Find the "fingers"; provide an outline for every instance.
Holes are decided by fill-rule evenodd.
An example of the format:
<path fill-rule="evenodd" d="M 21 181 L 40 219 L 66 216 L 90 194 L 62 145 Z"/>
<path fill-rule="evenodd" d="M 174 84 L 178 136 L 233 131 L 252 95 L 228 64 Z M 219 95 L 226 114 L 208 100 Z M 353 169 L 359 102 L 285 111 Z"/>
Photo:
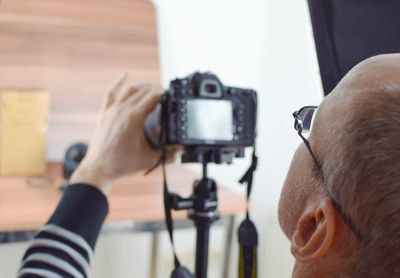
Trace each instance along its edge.
<path fill-rule="evenodd" d="M 145 90 L 151 90 L 154 86 L 155 85 L 147 84 L 137 84 L 139 85 L 134 85 L 123 91 L 117 96 L 116 103 L 121 104 L 123 103 L 132 97 L 137 95 Z"/>
<path fill-rule="evenodd" d="M 132 96 L 126 101 L 126 105 L 130 107 L 132 111 L 144 116 L 144 117 L 152 111 L 156 106 L 159 102 L 161 98 L 161 88 L 152 86 L 154 87 L 144 88 L 141 89 L 136 95 Z"/>
<path fill-rule="evenodd" d="M 112 88 L 108 91 L 105 102 L 104 107 L 106 109 L 112 105 L 115 101 L 118 94 L 128 78 L 128 73 L 125 73 L 115 81 L 111 87 Z"/>
<path fill-rule="evenodd" d="M 161 99 L 161 95 L 157 92 L 153 91 L 151 92 L 147 92 L 147 94 L 137 102 L 137 106 L 141 108 L 142 114 L 145 115 L 149 114 L 156 106 L 160 101 Z"/>
<path fill-rule="evenodd" d="M 132 87 L 127 88 L 119 93 L 116 98 L 115 104 L 121 104 L 125 101 L 131 96 L 139 92 L 140 91 L 140 87 L 134 86 L 130 86 Z"/>

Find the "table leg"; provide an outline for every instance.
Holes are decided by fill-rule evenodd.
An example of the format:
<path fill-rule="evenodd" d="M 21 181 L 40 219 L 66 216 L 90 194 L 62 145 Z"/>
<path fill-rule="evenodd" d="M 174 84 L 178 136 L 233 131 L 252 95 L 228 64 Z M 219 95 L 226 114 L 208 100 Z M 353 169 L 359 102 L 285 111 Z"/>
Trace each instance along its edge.
<path fill-rule="evenodd" d="M 233 235 L 235 220 L 235 216 L 233 215 L 228 217 L 228 221 L 226 229 L 226 237 L 224 254 L 223 263 L 223 278 L 228 278 L 229 274 L 231 258 Z"/>
<path fill-rule="evenodd" d="M 159 244 L 160 232 L 156 231 L 155 230 L 152 234 L 152 244 L 151 254 L 150 273 L 150 277 L 152 278 L 156 278 L 158 277 L 159 269 Z"/>

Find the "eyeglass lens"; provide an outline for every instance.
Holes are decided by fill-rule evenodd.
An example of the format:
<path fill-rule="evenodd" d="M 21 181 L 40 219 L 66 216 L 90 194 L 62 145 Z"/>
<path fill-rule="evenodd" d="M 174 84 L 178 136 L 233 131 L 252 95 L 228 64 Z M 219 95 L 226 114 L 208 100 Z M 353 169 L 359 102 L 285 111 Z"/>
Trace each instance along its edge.
<path fill-rule="evenodd" d="M 308 108 L 304 108 L 299 111 L 299 117 L 301 120 L 302 124 L 302 128 L 305 133 L 310 133 L 311 131 L 313 119 L 316 109 L 315 107 L 310 108 L 306 107 Z"/>

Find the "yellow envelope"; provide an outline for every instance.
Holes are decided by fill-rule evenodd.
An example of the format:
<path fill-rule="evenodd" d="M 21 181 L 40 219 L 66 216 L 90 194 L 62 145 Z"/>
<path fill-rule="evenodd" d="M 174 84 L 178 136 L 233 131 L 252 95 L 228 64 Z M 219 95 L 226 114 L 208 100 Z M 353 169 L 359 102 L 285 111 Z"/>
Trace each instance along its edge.
<path fill-rule="evenodd" d="M 45 173 L 46 169 L 46 152 L 49 106 L 49 94 L 44 91 L 12 91 L 10 90 L 1 92 L 0 130 L 0 175 L 24 176 L 41 175 Z"/>

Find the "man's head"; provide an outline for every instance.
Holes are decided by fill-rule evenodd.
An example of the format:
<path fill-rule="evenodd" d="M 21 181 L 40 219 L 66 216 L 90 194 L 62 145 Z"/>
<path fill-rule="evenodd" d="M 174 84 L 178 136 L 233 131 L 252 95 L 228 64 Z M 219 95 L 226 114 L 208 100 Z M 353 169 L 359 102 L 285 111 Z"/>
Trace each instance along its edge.
<path fill-rule="evenodd" d="M 279 210 L 279 219 L 283 230 L 293 244 L 291 250 L 296 259 L 294 277 L 400 277 L 400 79 L 400 55 L 384 55 L 369 59 L 356 66 L 321 104 L 314 119 L 313 128 L 309 138 L 312 150 L 321 166 L 321 170 L 317 167 L 305 145 L 301 144 L 294 157 L 282 192 Z M 356 236 L 357 230 L 363 239 Z"/>

